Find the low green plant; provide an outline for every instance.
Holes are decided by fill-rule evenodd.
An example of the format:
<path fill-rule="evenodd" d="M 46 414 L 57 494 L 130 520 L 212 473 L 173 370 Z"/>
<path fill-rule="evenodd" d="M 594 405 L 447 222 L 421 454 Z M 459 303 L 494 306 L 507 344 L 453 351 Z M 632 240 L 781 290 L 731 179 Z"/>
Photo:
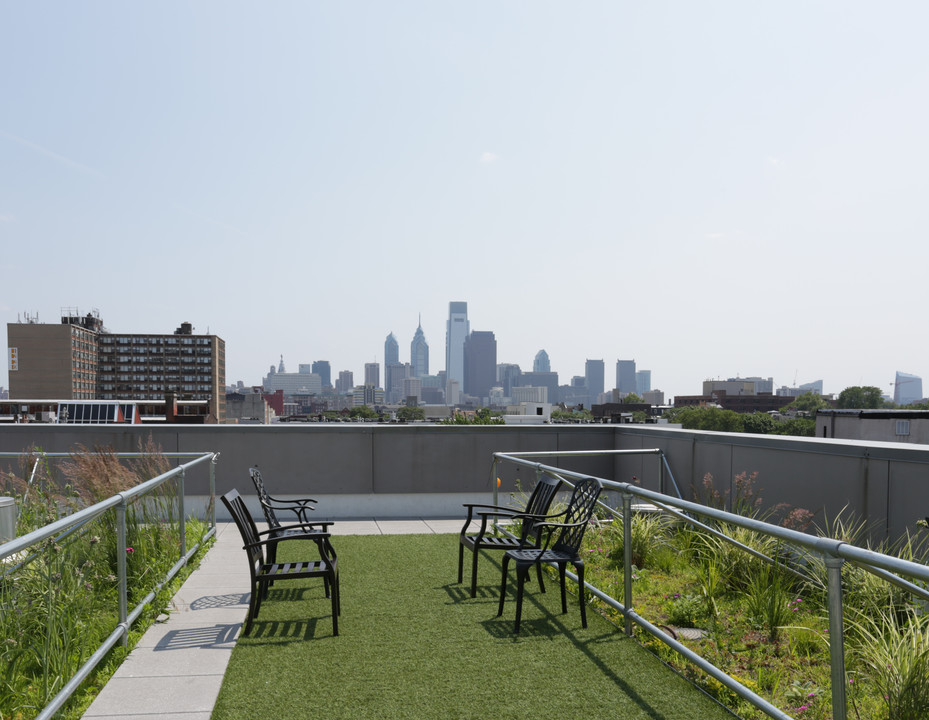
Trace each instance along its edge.
<path fill-rule="evenodd" d="M 669 561 L 667 537 L 668 522 L 657 513 L 633 513 L 630 518 L 631 524 L 630 530 L 632 563 L 640 568 L 654 567 L 658 561 L 666 565 Z M 611 556 L 620 567 L 623 563 L 625 542 L 624 541 L 624 520 L 618 519 L 609 525 L 609 541 L 611 548 Z"/>
<path fill-rule="evenodd" d="M 778 567 L 772 564 L 765 564 L 750 575 L 747 586 L 743 594 L 747 614 L 752 621 L 766 630 L 769 642 L 777 641 L 782 627 L 791 622 L 791 597 L 788 593 L 786 580 Z"/>
<path fill-rule="evenodd" d="M 910 609 L 901 617 L 896 607 L 890 606 L 878 614 L 860 613 L 849 622 L 856 628 L 854 654 L 859 662 L 868 669 L 868 674 L 883 697 L 889 718 L 896 720 L 920 720 L 929 716 L 929 616 L 921 615 Z"/>
<path fill-rule="evenodd" d="M 680 627 L 693 627 L 698 625 L 702 620 L 706 619 L 708 614 L 706 601 L 702 598 L 692 594 L 676 594 L 667 598 L 666 607 L 667 620 L 669 624 Z"/>

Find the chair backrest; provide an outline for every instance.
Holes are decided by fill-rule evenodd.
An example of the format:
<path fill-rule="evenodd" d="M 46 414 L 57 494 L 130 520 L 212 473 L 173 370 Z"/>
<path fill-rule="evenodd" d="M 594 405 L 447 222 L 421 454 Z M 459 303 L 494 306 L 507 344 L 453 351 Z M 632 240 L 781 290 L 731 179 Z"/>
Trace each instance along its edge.
<path fill-rule="evenodd" d="M 258 542 L 259 538 L 257 528 L 240 495 L 236 490 L 232 489 L 220 498 L 230 513 L 240 532 L 245 548 L 248 553 L 251 566 L 253 571 L 263 563 L 263 554 L 260 546 L 252 545 Z"/>
<path fill-rule="evenodd" d="M 524 512 L 533 515 L 543 515 L 547 514 L 561 484 L 561 479 L 546 473 L 540 476 L 527 502 Z M 526 520 L 524 528 L 523 537 L 535 537 L 538 531 L 537 525 L 545 520 Z"/>
<path fill-rule="evenodd" d="M 596 503 L 602 489 L 600 482 L 592 478 L 584 478 L 576 483 L 569 505 L 563 520 L 565 524 L 582 523 L 576 527 L 563 528 L 559 537 L 552 547 L 554 551 L 570 553 L 576 556 L 579 551 L 587 525 L 596 507 Z"/>
<path fill-rule="evenodd" d="M 271 503 L 271 499 L 266 490 L 259 470 L 256 466 L 249 469 L 250 476 L 254 485 L 269 529 L 274 530 L 281 527 L 281 523 L 277 518 Z"/>

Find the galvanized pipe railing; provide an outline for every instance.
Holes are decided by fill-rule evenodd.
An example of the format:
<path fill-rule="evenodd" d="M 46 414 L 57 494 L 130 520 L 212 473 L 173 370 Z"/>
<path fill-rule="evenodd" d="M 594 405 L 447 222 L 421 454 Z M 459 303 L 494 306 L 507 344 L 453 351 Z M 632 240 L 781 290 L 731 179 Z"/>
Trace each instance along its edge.
<path fill-rule="evenodd" d="M 130 628 L 163 587 L 170 582 L 207 540 L 215 536 L 215 467 L 219 453 L 208 452 L 204 453 L 162 453 L 163 457 L 170 459 L 192 458 L 190 461 L 136 486 L 29 533 L 0 545 L 0 560 L 22 553 L 34 545 L 50 538 L 60 539 L 114 508 L 117 515 L 117 543 L 118 623 L 111 633 L 41 712 L 36 716 L 36 720 L 48 720 L 53 717 L 112 648 L 118 643 L 126 645 Z M 178 519 L 181 542 L 178 560 L 162 579 L 156 582 L 154 588 L 130 611 L 128 607 L 128 591 L 126 557 L 126 510 L 130 502 L 147 495 L 174 477 L 178 477 Z M 186 470 L 209 461 L 210 495 L 209 529 L 200 542 L 188 550 L 186 546 L 186 523 L 184 499 L 184 479 Z M 3 574 L 9 574 L 29 562 L 30 557 L 4 569 Z M 71 453 L 48 453 L 41 456 L 53 459 L 71 458 Z M 115 453 L 118 458 L 144 458 L 144 453 Z M 1 452 L 0 458 L 18 458 L 22 453 Z"/>
<path fill-rule="evenodd" d="M 833 720 L 846 720 L 847 715 L 843 607 L 841 569 L 845 561 L 851 562 L 923 598 L 929 599 L 929 592 L 898 576 L 899 573 L 929 583 L 929 566 L 857 547 L 840 540 L 816 537 L 761 521 L 648 490 L 632 484 L 598 478 L 604 487 L 620 491 L 623 507 L 621 515 L 624 523 L 624 605 L 588 583 L 584 587 L 604 602 L 623 614 L 625 621 L 625 632 L 631 636 L 634 622 L 751 704 L 771 717 L 790 720 L 790 716 L 752 691 L 636 613 L 633 608 L 631 550 L 632 498 L 640 498 L 684 521 L 707 528 L 694 517 L 701 516 L 761 533 L 821 555 L 827 567 L 827 581 Z M 530 461 L 530 457 L 557 457 L 575 454 L 631 454 L 662 453 L 656 450 L 608 451 L 585 453 L 495 453 L 492 465 L 494 477 L 500 462 L 507 462 L 577 480 L 589 475 Z M 740 547 L 745 547 L 722 534 L 714 531 Z M 577 582 L 577 576 L 569 571 L 567 575 Z M 762 555 L 768 562 L 777 562 Z"/>

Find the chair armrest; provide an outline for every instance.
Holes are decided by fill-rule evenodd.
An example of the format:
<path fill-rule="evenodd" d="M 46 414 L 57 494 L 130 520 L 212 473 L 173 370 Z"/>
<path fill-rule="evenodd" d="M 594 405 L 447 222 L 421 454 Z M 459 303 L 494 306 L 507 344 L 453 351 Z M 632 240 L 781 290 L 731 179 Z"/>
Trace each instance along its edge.
<path fill-rule="evenodd" d="M 320 539 L 329 539 L 332 535 L 327 532 L 313 532 L 311 533 L 306 533 L 289 537 L 288 540 L 302 540 L 304 539 L 317 541 Z M 254 542 L 244 544 L 245 549 L 263 546 L 278 542 L 274 539 L 264 539 Z"/>
<path fill-rule="evenodd" d="M 318 500 L 310 498 L 297 498 L 285 499 L 272 496 L 268 495 L 269 499 L 274 502 L 288 504 L 299 504 L 318 503 Z"/>

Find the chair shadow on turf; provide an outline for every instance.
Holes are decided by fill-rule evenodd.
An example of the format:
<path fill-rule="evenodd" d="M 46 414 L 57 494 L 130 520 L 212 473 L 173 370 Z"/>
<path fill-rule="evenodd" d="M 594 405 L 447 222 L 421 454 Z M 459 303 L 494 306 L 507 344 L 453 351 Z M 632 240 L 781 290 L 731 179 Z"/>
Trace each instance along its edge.
<path fill-rule="evenodd" d="M 252 631 L 246 640 L 250 642 L 259 641 L 270 642 L 276 644 L 295 641 L 307 641 L 315 638 L 319 619 L 315 618 L 295 620 L 268 620 L 254 619 Z"/>

